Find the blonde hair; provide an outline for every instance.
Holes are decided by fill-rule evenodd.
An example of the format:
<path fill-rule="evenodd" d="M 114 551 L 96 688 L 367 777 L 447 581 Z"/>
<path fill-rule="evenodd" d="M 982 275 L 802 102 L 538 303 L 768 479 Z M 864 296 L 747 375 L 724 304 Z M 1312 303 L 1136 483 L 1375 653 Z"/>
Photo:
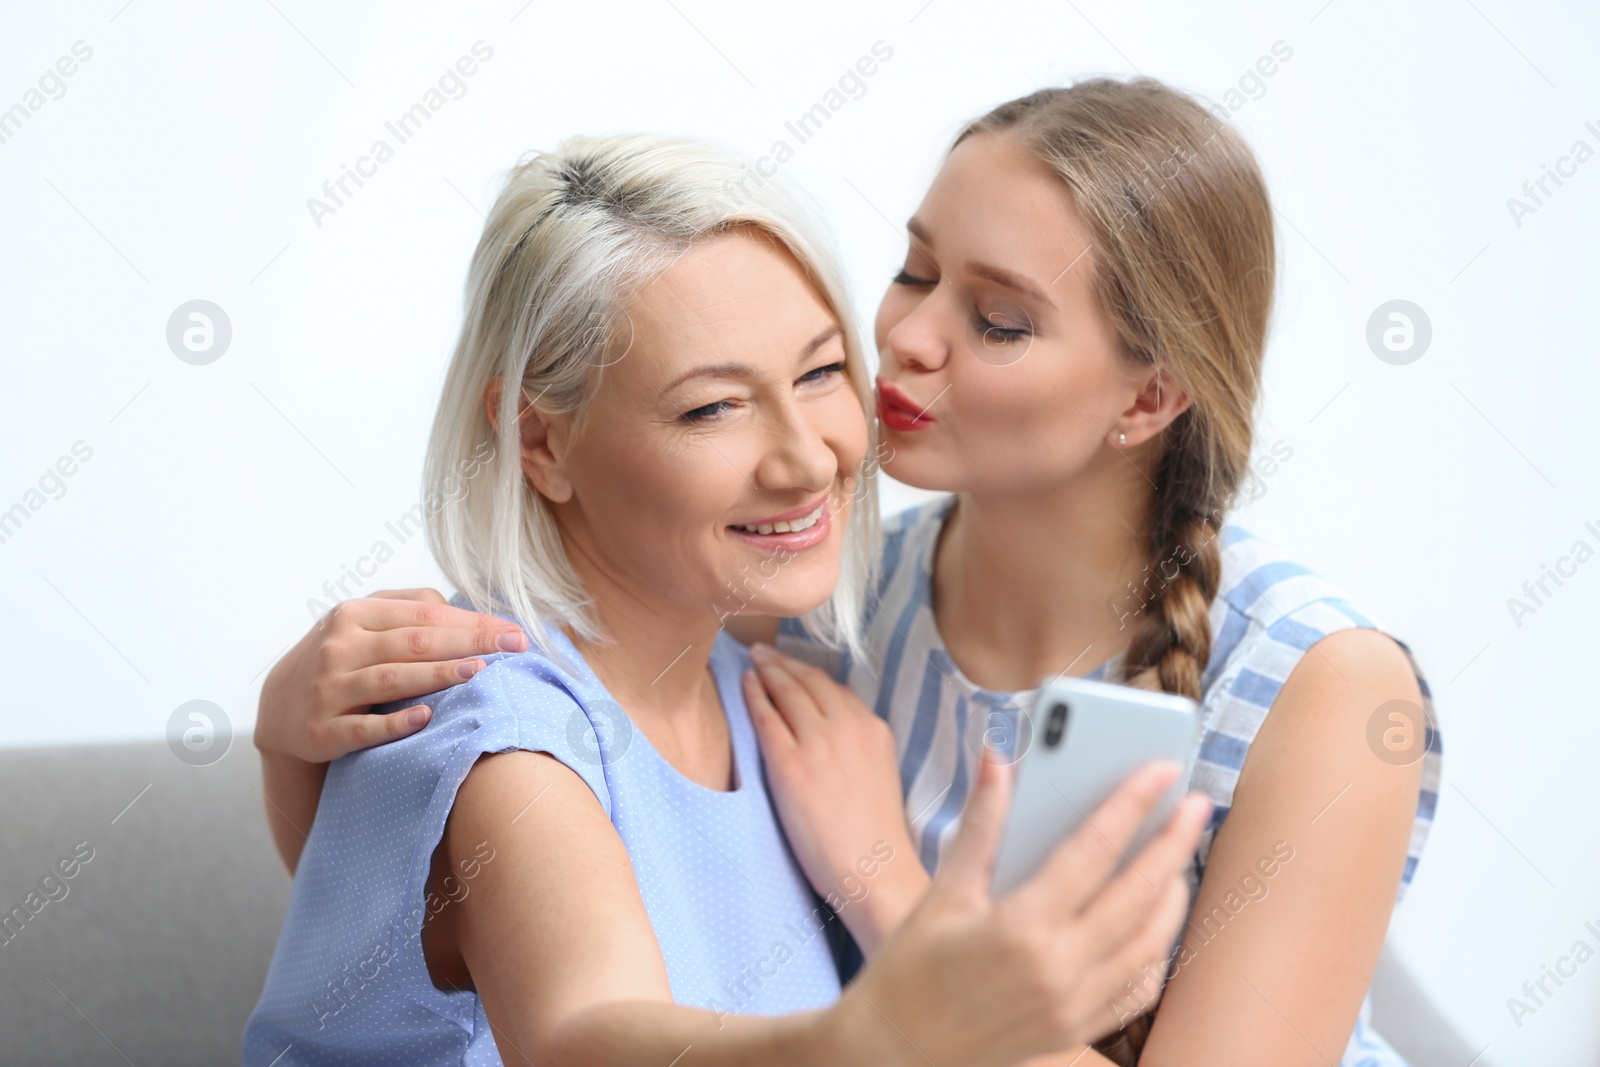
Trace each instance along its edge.
<path fill-rule="evenodd" d="M 1017 136 L 1064 181 L 1090 234 L 1096 301 L 1114 326 L 1124 358 L 1161 368 L 1187 390 L 1192 405 L 1166 428 L 1146 534 L 1148 561 L 1157 583 L 1130 642 L 1121 669 L 1125 683 L 1199 698 L 1213 642 L 1209 613 L 1221 579 L 1220 527 L 1248 465 L 1275 275 L 1275 246 L 1271 206 L 1256 160 L 1241 138 L 1192 98 L 1153 79 L 1096 78 L 1064 88 L 1046 89 L 1001 105 L 965 127 L 955 142 L 986 132 Z M 1145 1014 L 1094 1046 L 1117 1064 L 1135 1064 L 1148 1035 L 1152 1017 Z"/>
<path fill-rule="evenodd" d="M 433 424 L 424 469 L 428 543 L 444 574 L 477 610 L 507 613 L 523 624 L 536 646 L 550 652 L 549 627 L 564 627 L 586 640 L 604 640 L 590 600 L 567 559 L 552 509 L 523 476 L 518 431 L 518 390 L 502 387 L 495 424 L 488 419 L 484 398 L 491 381 L 514 382 L 540 412 L 580 417 L 606 367 L 622 358 L 649 358 L 649 352 L 631 352 L 625 307 L 633 293 L 700 241 L 743 227 L 765 234 L 793 255 L 842 328 L 849 375 L 864 412 L 869 410 L 870 380 L 841 272 L 818 225 L 772 183 L 745 189 L 747 169 L 738 158 L 688 139 L 637 135 L 568 138 L 555 151 L 533 154 L 511 170 L 473 255 L 466 286 L 464 320 Z M 856 649 L 877 534 L 876 502 L 870 465 L 854 472 L 855 504 L 844 532 L 841 579 L 831 600 L 804 620 L 815 637 Z M 458 475 L 474 471 L 462 492 Z"/>
<path fill-rule="evenodd" d="M 1095 290 L 1099 304 L 1114 325 L 1125 358 L 1161 368 L 1187 390 L 1193 404 L 1166 429 L 1147 531 L 1149 562 L 1159 581 L 1126 654 L 1124 681 L 1198 698 L 1212 643 L 1208 613 L 1220 581 L 1219 529 L 1247 467 L 1275 278 L 1275 247 L 1271 205 L 1258 164 L 1240 137 L 1189 96 L 1146 77 L 1129 81 L 1100 78 L 1046 90 L 1003 104 L 965 128 L 956 141 L 987 132 L 1017 136 L 1064 181 L 1090 234 Z"/>

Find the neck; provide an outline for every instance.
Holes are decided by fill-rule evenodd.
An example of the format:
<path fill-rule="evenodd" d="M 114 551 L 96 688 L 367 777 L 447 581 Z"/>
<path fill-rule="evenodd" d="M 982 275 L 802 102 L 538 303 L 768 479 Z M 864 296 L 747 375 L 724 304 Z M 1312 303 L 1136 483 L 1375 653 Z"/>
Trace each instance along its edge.
<path fill-rule="evenodd" d="M 573 639 L 588 665 L 610 693 L 636 721 L 649 718 L 662 723 L 683 723 L 709 711 L 721 716 L 720 700 L 707 664 L 719 629 L 717 616 L 705 607 L 697 608 L 637 589 L 571 540 L 564 538 L 567 554 L 593 604 L 603 637 L 597 640 Z"/>
<path fill-rule="evenodd" d="M 1046 490 L 1017 494 L 973 492 L 961 494 L 940 540 L 934 566 L 934 606 L 941 633 L 953 658 L 976 684 L 1003 691 L 1027 689 L 1056 674 L 1084 675 L 1127 648 L 1142 600 L 1132 591 L 1147 561 L 1146 533 L 1153 482 L 1131 457 L 1111 452 L 1069 483 Z"/>

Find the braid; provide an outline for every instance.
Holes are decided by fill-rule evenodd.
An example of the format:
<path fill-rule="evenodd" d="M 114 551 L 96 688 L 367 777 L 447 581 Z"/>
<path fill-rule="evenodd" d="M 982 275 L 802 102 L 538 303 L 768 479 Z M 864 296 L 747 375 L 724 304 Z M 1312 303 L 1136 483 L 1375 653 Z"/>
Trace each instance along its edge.
<path fill-rule="evenodd" d="M 1187 509 L 1174 520 L 1152 523 L 1152 566 L 1162 583 L 1134 634 L 1126 653 L 1124 677 L 1129 684 L 1183 695 L 1198 701 L 1201 697 L 1201 679 L 1210 656 L 1212 641 L 1209 612 L 1220 583 L 1221 559 L 1216 525 L 1207 517 Z"/>
<path fill-rule="evenodd" d="M 1275 277 L 1273 215 L 1264 180 L 1249 148 L 1220 111 L 1149 78 L 1121 81 L 1098 77 L 1063 88 L 1045 89 L 1002 105 L 964 128 L 956 140 L 999 132 L 1018 137 L 1061 179 L 1090 235 L 1092 280 L 1097 304 L 1115 330 L 1118 347 L 1130 365 L 1152 368 L 1185 391 L 1191 404 L 1155 440 L 1138 445 L 1158 466 L 1141 548 L 1148 564 L 1135 591 L 1144 604 L 1129 616 L 1111 607 L 1133 626 L 1120 675 L 1127 684 L 1199 699 L 1214 640 L 1208 616 L 1221 582 L 1220 527 L 1250 460 L 1253 422 Z M 1150 1027 L 1148 1014 L 1095 1046 L 1118 1064 L 1134 1063 Z"/>
<path fill-rule="evenodd" d="M 1151 524 L 1152 568 L 1161 584 L 1139 623 L 1125 657 L 1124 679 L 1131 685 L 1184 695 L 1198 701 L 1201 696 L 1201 678 L 1213 644 L 1208 611 L 1219 587 L 1221 563 L 1216 524 L 1209 517 L 1180 505 L 1164 506 L 1158 498 L 1157 519 Z M 1149 1036 L 1155 1012 L 1141 1015 L 1092 1046 L 1118 1067 L 1134 1067 Z"/>

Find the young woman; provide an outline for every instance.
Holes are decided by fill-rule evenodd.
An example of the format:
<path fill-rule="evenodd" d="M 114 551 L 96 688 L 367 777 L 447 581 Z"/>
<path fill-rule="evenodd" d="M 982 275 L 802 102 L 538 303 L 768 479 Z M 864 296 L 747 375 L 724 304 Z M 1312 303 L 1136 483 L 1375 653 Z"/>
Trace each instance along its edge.
<path fill-rule="evenodd" d="M 894 901 L 895 915 L 862 926 L 896 930 L 844 999 L 825 928 L 831 920 L 794 861 L 772 810 L 740 684 L 749 660 L 706 605 L 728 603 L 725 575 L 785 556 L 749 603 L 764 614 L 811 614 L 820 639 L 850 645 L 861 619 L 862 540 L 874 535 L 871 504 L 854 500 L 869 448 L 867 377 L 834 267 L 793 207 L 770 192 L 725 211 L 713 194 L 740 173 L 738 162 L 686 141 L 629 137 L 575 140 L 512 171 L 472 260 L 464 325 L 432 432 L 427 462 L 431 545 L 462 597 L 524 624 L 520 653 L 483 657 L 469 680 L 435 700 L 432 728 L 329 767 L 263 995 L 243 1035 L 248 1065 L 563 1063 L 1005 1064 L 1074 1047 L 1116 1025 L 1109 1005 L 1121 986 L 1164 957 L 1188 904 L 1183 872 L 1210 805 L 1190 796 L 1160 836 L 1119 874 L 1120 853 L 1178 769 L 1154 767 L 1137 776 L 1023 888 L 995 903 L 985 888 L 1006 800 L 1006 772 L 991 762 L 968 810 L 969 825 L 933 889 L 894 834 L 828 872 L 835 884 L 869 879 L 874 896 L 848 891 L 858 914 Z M 388 651 L 412 647 L 425 629 L 387 628 Z M 900 883 L 914 884 L 920 901 L 902 922 Z M 335 624 L 319 655 L 336 656 L 343 634 Z M 729 390 L 740 395 L 737 417 L 724 417 Z"/>
<path fill-rule="evenodd" d="M 792 847 L 813 882 L 871 840 L 901 841 L 933 872 L 953 841 L 986 738 L 1015 756 L 1030 737 L 1024 712 L 1039 681 L 1061 674 L 1097 676 L 1189 695 L 1201 703 L 1206 728 L 1193 780 L 1216 804 L 1191 872 L 1199 887 L 1183 942 L 1160 972 L 1124 992 L 1118 1014 L 1161 1005 L 1102 1051 L 1146 1064 L 1401 1064 L 1367 1021 L 1366 991 L 1397 894 L 1409 883 L 1432 817 L 1441 753 L 1426 685 L 1407 652 L 1316 575 L 1223 520 L 1247 468 L 1274 282 L 1273 212 L 1258 167 L 1239 137 L 1191 99 L 1151 81 L 1094 80 L 1006 103 L 963 130 L 908 227 L 911 247 L 876 317 L 884 470 L 905 483 L 951 494 L 887 524 L 879 579 L 865 590 L 864 651 L 833 650 L 796 621 L 759 622 L 755 603 L 728 624 L 745 639 L 766 639 L 819 669 L 756 646 L 761 685 L 745 685 L 774 797 Z M 313 634 L 263 699 L 264 748 L 314 757 L 408 725 L 345 715 L 381 697 L 424 692 L 436 675 L 484 650 L 469 618 L 457 616 L 425 631 L 431 650 L 386 654 L 381 633 L 313 666 L 322 639 Z M 843 916 L 869 955 L 921 891 L 900 885 L 873 910 Z M 872 725 L 891 725 L 895 776 L 880 772 Z M 316 810 L 311 788 L 291 796 L 299 819 Z M 395 688 L 374 690 L 375 669 Z"/>

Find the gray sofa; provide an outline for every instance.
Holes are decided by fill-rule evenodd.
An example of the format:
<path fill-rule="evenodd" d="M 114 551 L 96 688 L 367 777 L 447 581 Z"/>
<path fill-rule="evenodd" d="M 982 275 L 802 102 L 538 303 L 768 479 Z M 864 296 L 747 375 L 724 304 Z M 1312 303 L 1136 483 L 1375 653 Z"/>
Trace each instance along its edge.
<path fill-rule="evenodd" d="M 289 882 L 276 858 L 263 820 L 257 755 L 247 736 L 237 737 L 220 761 L 196 767 L 178 759 L 164 742 L 84 747 L 0 749 L 0 913 L 12 916 L 0 936 L 0 1060 L 34 1067 L 126 1063 L 164 1067 L 237 1063 L 241 1028 L 259 993 L 285 906 Z M 1444 1023 L 1408 975 L 1387 953 L 1374 985 L 1377 1027 L 1420 1067 L 1463 1067 L 1474 1054 Z"/>

